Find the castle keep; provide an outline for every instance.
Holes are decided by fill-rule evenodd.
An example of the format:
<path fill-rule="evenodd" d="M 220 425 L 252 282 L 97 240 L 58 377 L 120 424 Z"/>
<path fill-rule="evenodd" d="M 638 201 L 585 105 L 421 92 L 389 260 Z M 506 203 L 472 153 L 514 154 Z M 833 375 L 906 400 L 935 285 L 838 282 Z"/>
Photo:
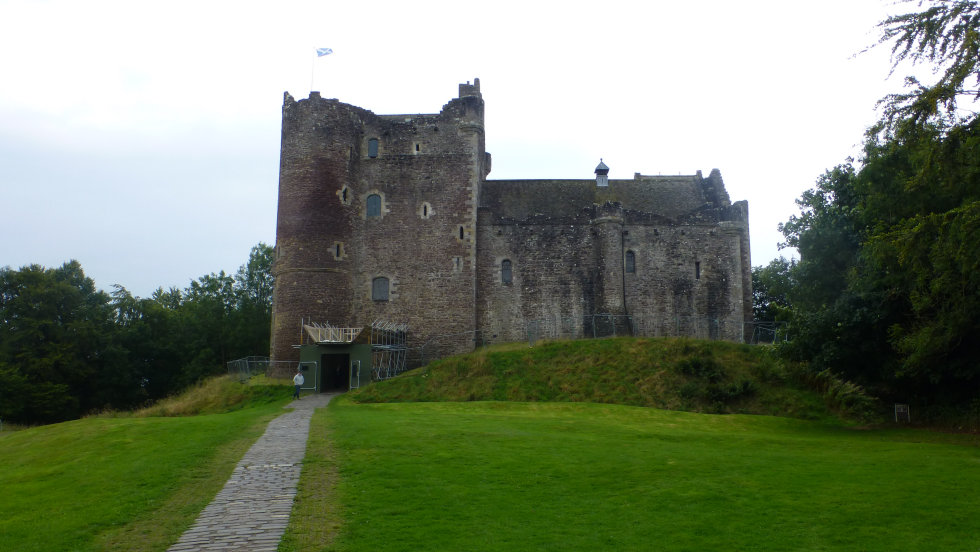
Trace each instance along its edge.
<path fill-rule="evenodd" d="M 681 176 L 636 175 L 630 180 L 609 180 L 607 167 L 601 161 L 592 180 L 488 180 L 492 157 L 485 151 L 484 104 L 478 81 L 459 85 L 459 97 L 448 102 L 438 114 L 382 115 L 312 93 L 308 99 L 296 101 L 287 93 L 284 99 L 276 249 L 272 355 L 277 360 L 298 360 L 304 324 L 363 329 L 380 320 L 404 324 L 407 348 L 424 347 L 426 359 L 473 349 L 475 339 L 496 342 L 524 340 L 530 326 L 557 337 L 580 337 L 604 334 L 685 335 L 741 340 L 752 306 L 747 202 L 731 202 L 719 172 Z"/>

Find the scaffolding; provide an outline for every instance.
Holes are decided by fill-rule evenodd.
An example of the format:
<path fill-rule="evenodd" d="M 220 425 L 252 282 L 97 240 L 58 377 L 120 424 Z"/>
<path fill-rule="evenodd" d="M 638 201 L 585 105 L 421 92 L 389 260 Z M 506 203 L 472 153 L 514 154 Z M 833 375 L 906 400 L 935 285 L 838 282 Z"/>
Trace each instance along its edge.
<path fill-rule="evenodd" d="M 408 324 L 376 320 L 371 325 L 372 376 L 375 381 L 379 381 L 391 378 L 406 370 L 407 350 L 407 336 Z"/>
<path fill-rule="evenodd" d="M 333 326 L 328 323 L 321 324 L 316 322 L 303 323 L 303 327 L 309 337 L 317 344 L 349 344 L 353 342 L 363 330 L 363 328 L 349 327 L 341 327 Z"/>

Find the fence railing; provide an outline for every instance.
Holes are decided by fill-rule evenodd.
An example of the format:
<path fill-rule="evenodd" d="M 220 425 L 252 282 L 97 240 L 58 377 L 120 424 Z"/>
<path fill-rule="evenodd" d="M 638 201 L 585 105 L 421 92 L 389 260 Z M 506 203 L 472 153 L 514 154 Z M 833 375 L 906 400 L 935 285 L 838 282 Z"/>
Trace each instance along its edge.
<path fill-rule="evenodd" d="M 650 337 L 689 337 L 701 339 L 734 341 L 754 344 L 787 341 L 784 323 L 768 322 L 745 322 L 739 318 L 721 318 L 678 316 L 593 314 L 580 317 L 557 317 L 529 320 L 525 321 L 526 337 L 530 344 L 542 339 L 573 339 L 627 336 Z"/>
<path fill-rule="evenodd" d="M 237 376 L 239 380 L 243 382 L 256 375 L 265 375 L 266 377 L 278 379 L 290 379 L 296 371 L 300 363 L 297 361 L 271 361 L 269 357 L 255 356 L 251 356 L 230 361 L 226 364 L 229 374 Z"/>

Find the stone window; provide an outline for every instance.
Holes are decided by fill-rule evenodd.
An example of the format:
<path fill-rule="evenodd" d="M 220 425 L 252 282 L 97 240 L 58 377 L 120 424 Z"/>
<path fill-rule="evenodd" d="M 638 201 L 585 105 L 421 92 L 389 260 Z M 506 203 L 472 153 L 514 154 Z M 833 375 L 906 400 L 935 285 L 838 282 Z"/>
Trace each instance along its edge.
<path fill-rule="evenodd" d="M 512 283 L 512 262 L 508 259 L 504 259 L 501 263 L 501 283 L 508 285 Z"/>
<path fill-rule="evenodd" d="M 459 226 L 458 229 L 458 239 L 460 240 L 464 240 L 464 228 L 463 226 Z"/>
<path fill-rule="evenodd" d="M 368 140 L 368 158 L 374 158 L 378 157 L 378 138 L 372 138 Z"/>
<path fill-rule="evenodd" d="M 381 212 L 382 201 L 380 194 L 370 194 L 366 200 L 366 211 L 367 217 L 381 217 Z"/>
<path fill-rule="evenodd" d="M 427 202 L 423 202 L 418 212 L 419 216 L 423 219 L 428 219 L 433 216 L 434 212 L 431 204 Z"/>
<path fill-rule="evenodd" d="M 340 200 L 343 205 L 350 205 L 352 200 L 352 193 L 348 186 L 344 185 L 337 193 Z"/>
<path fill-rule="evenodd" d="M 389 301 L 389 280 L 385 277 L 377 277 L 372 280 L 372 300 L 377 301 Z"/>
<path fill-rule="evenodd" d="M 701 263 L 699 262 L 695 262 L 695 278 L 699 280 L 701 276 Z"/>
<path fill-rule="evenodd" d="M 625 256 L 625 273 L 636 273 L 635 254 L 632 250 L 627 250 Z"/>

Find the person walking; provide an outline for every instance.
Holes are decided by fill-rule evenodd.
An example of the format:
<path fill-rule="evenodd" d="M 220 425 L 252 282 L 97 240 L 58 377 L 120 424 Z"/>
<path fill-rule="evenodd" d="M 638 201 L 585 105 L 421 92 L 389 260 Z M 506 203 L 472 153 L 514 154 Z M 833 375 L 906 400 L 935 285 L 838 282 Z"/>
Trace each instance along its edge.
<path fill-rule="evenodd" d="M 300 398 L 300 390 L 305 381 L 300 368 L 298 368 L 296 374 L 293 379 L 294 387 L 294 391 L 293 398 L 298 399 Z"/>

